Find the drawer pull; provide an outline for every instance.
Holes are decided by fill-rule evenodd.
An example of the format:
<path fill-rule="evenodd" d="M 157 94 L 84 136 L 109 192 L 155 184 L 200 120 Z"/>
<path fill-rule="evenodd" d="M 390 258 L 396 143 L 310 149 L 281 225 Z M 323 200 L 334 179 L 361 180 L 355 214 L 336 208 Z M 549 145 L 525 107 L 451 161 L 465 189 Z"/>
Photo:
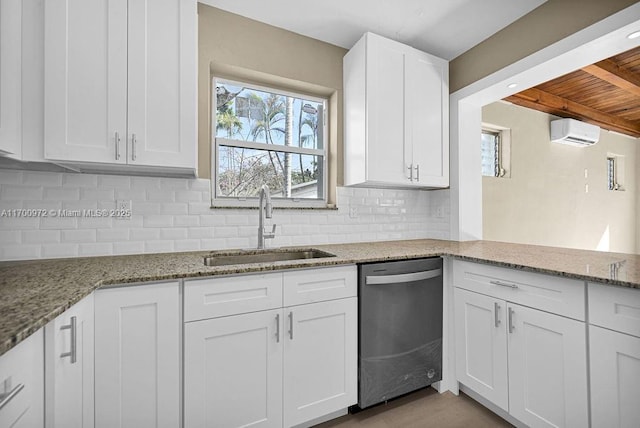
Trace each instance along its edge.
<path fill-rule="evenodd" d="M 495 327 L 499 327 L 501 320 L 500 322 L 499 315 L 500 305 L 496 302 L 494 302 L 494 321 Z"/>
<path fill-rule="evenodd" d="M 491 284 L 504 287 L 508 287 L 513 289 L 517 289 L 519 287 L 515 284 L 502 282 L 503 281 L 493 280 L 495 281 L 490 281 Z"/>
<path fill-rule="evenodd" d="M 4 381 L 4 388 L 5 392 L 0 393 L 0 410 L 6 405 L 24 388 L 24 384 L 21 383 L 17 385 L 12 389 L 11 386 L 11 376 Z"/>
<path fill-rule="evenodd" d="M 70 329 L 70 348 L 69 352 L 65 352 L 60 354 L 60 358 L 70 357 L 71 364 L 76 363 L 77 359 L 77 347 L 76 345 L 77 339 L 76 316 L 72 316 L 70 319 L 70 324 L 61 326 L 59 330 L 63 330 Z"/>
<path fill-rule="evenodd" d="M 293 314 L 291 311 L 288 316 L 290 325 L 289 332 L 290 340 L 293 340 Z"/>
<path fill-rule="evenodd" d="M 515 311 L 512 308 L 508 308 L 508 329 L 509 333 L 513 333 L 514 328 L 515 328 L 513 324 L 513 315 Z"/>
<path fill-rule="evenodd" d="M 280 341 L 280 314 L 276 314 L 276 342 L 279 343 Z"/>

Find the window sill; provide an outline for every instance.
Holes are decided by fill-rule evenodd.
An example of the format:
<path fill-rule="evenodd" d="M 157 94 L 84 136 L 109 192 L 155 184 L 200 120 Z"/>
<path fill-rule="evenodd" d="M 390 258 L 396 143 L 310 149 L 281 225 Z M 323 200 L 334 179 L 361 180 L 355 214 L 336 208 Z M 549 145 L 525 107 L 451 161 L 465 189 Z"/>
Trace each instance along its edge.
<path fill-rule="evenodd" d="M 292 206 L 273 206 L 273 210 L 301 210 L 305 211 L 310 210 L 337 211 L 338 207 L 334 205 L 328 205 L 324 206 L 302 206 L 298 207 Z M 211 210 L 224 209 L 234 209 L 259 210 L 258 206 L 221 206 L 212 205 L 210 208 Z"/>

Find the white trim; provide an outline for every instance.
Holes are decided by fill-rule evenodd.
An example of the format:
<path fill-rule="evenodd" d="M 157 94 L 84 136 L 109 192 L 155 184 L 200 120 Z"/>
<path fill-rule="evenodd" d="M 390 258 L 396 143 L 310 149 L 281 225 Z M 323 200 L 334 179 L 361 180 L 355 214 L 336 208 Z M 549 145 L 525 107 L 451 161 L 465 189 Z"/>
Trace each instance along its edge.
<path fill-rule="evenodd" d="M 216 137 L 215 145 L 218 146 L 235 147 L 242 148 L 280 152 L 296 154 L 300 154 L 318 156 L 325 156 L 325 151 L 321 149 L 311 149 L 292 146 L 288 146 L 265 143 L 231 139 Z"/>
<path fill-rule="evenodd" d="M 582 67 L 633 48 L 640 44 L 640 39 L 628 40 L 626 36 L 640 27 L 640 3 L 635 4 L 557 42 L 455 92 L 450 95 L 450 141 L 451 163 L 450 179 L 451 205 L 451 222 L 450 237 L 454 240 L 467 240 L 482 239 L 482 183 L 480 149 L 477 142 L 481 127 L 481 110 L 482 106 L 501 99 L 514 93 L 568 73 Z M 513 82 L 519 83 L 516 89 L 506 87 Z"/>

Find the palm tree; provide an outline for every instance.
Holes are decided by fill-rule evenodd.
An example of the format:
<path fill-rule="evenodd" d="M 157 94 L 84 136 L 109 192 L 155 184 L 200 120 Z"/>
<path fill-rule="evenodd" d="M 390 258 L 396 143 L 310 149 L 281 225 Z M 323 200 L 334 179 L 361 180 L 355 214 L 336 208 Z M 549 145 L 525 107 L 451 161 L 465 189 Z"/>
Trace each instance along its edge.
<path fill-rule="evenodd" d="M 261 119 L 256 121 L 251 128 L 250 134 L 255 142 L 258 138 L 263 138 L 267 144 L 273 144 L 273 133 L 285 134 L 285 129 L 277 126 L 281 121 L 286 120 L 286 109 L 285 102 L 282 97 L 276 94 L 271 94 L 263 100 L 257 95 L 254 94 L 250 96 L 259 99 L 258 105 L 261 105 L 263 109 L 263 114 L 261 114 Z M 269 151 L 269 156 L 270 162 L 276 175 L 280 175 L 280 171 L 284 172 L 284 166 L 280 157 L 276 152 L 275 157 L 278 164 L 277 168 L 274 159 L 273 152 Z"/>

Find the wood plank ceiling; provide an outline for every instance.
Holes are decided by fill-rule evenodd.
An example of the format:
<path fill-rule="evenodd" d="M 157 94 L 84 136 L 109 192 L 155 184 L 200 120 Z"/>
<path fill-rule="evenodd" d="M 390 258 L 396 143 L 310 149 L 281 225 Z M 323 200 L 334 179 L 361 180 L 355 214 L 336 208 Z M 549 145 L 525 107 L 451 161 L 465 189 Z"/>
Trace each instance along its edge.
<path fill-rule="evenodd" d="M 614 131 L 640 139 L 640 47 L 631 50 L 601 61 L 508 97 L 504 99 L 514 104 L 534 109 L 565 118 L 573 118 L 597 125 L 604 129 Z"/>

